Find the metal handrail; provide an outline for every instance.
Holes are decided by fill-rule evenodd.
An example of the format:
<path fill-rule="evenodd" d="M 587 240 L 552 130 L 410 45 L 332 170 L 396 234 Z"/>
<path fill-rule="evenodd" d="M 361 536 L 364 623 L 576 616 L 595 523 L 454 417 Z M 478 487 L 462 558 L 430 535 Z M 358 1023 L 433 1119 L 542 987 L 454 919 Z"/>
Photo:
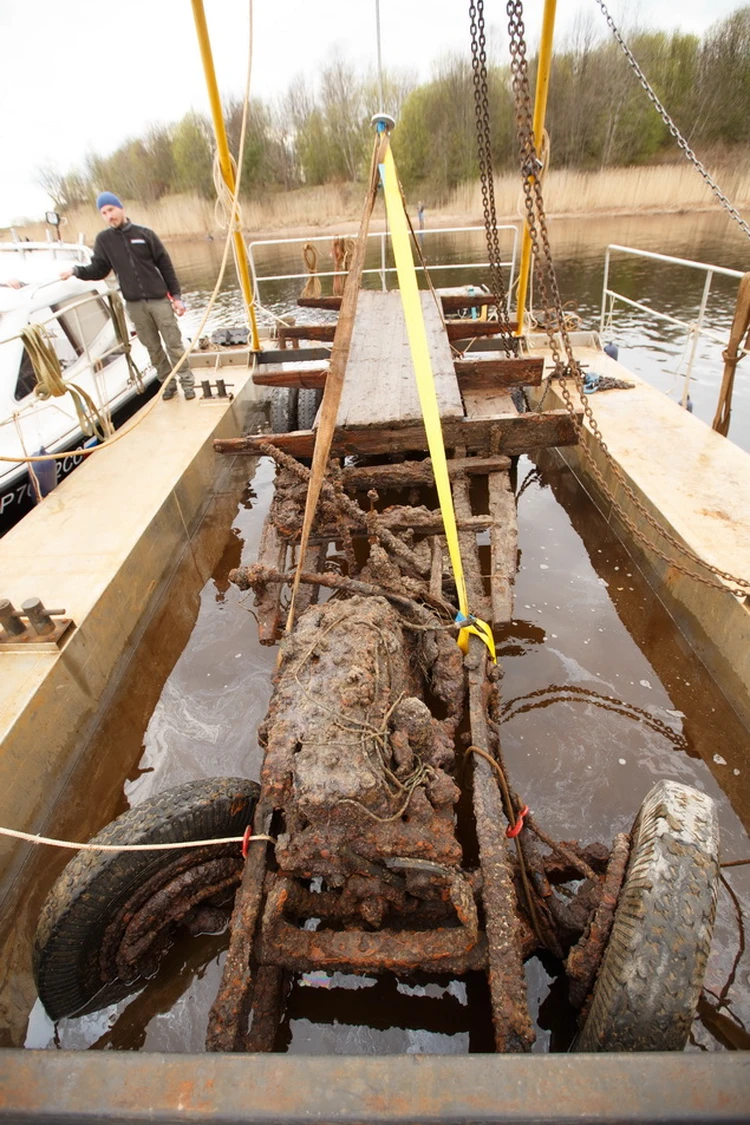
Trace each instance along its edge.
<path fill-rule="evenodd" d="M 604 333 L 606 323 L 612 316 L 615 302 L 619 301 L 644 312 L 650 316 L 685 329 L 691 344 L 690 355 L 685 373 L 682 400 L 683 407 L 687 407 L 690 381 L 695 360 L 699 337 L 703 335 L 725 346 L 728 337 L 705 327 L 703 324 L 714 274 L 739 279 L 745 275 L 740 271 L 616 244 L 611 244 L 606 248 L 600 322 L 600 333 Z M 685 321 L 654 309 L 647 305 L 609 288 L 610 259 L 612 251 L 702 271 L 707 275 L 696 320 Z"/>
<path fill-rule="evenodd" d="M 278 239 L 256 240 L 248 244 L 249 256 L 257 307 L 264 310 L 260 295 L 260 284 L 276 281 L 300 280 L 309 278 L 309 272 L 259 275 L 256 267 L 255 252 L 258 247 L 279 246 L 320 242 L 329 243 L 336 237 L 352 237 L 327 233 L 323 235 Z M 379 239 L 381 246 L 381 266 L 363 270 L 363 275 L 375 274 L 381 276 L 382 288 L 386 290 L 386 275 L 397 272 L 395 267 L 386 267 L 385 262 L 385 246 L 391 236 L 388 230 L 378 232 L 368 232 L 368 239 Z M 503 224 L 496 229 L 511 231 L 513 235 L 511 257 L 499 263 L 502 268 L 510 268 L 508 295 L 513 289 L 517 254 L 518 228 L 516 224 Z M 484 228 L 477 226 L 424 229 L 415 232 L 420 239 L 426 236 L 474 233 L 485 235 Z M 468 261 L 445 264 L 431 264 L 427 267 L 428 273 L 457 269 L 487 269 L 490 263 L 483 261 Z M 316 271 L 317 278 L 346 276 L 346 271 Z M 415 264 L 417 271 L 424 272 L 422 264 Z"/>

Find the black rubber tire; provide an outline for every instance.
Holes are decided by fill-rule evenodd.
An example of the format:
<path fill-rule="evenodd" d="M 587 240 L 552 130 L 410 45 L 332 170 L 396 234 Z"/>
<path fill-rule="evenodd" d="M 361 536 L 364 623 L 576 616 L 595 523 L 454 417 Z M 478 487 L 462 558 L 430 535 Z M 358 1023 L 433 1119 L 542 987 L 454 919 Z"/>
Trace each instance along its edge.
<path fill-rule="evenodd" d="M 297 429 L 302 430 L 311 430 L 321 403 L 323 394 L 322 390 L 310 388 L 300 388 L 298 393 L 297 410 Z"/>
<path fill-rule="evenodd" d="M 270 409 L 270 424 L 272 433 L 287 433 L 296 429 L 297 415 L 298 392 L 297 388 L 281 387 L 272 389 Z"/>
<path fill-rule="evenodd" d="M 33 968 L 40 998 L 52 1020 L 103 1008 L 136 988 L 137 982 L 102 978 L 100 954 L 106 927 L 137 890 L 163 870 L 166 874 L 182 851 L 169 850 L 157 852 L 79 852 L 65 868 L 46 899 L 38 922 L 34 944 Z M 252 818 L 259 791 L 257 783 L 245 779 L 223 778 L 193 781 L 158 794 L 120 816 L 103 829 L 91 842 L 104 844 L 173 842 L 242 835 Z M 200 849 L 191 849 L 186 855 L 201 855 Z"/>
<path fill-rule="evenodd" d="M 705 794 L 675 781 L 662 780 L 650 791 L 640 810 L 632 833 L 632 850 L 611 933 L 596 980 L 587 1017 L 573 1049 L 579 1052 L 626 1051 L 680 1051 L 685 1047 L 698 1002 L 710 949 L 718 886 L 718 826 L 715 802 Z"/>

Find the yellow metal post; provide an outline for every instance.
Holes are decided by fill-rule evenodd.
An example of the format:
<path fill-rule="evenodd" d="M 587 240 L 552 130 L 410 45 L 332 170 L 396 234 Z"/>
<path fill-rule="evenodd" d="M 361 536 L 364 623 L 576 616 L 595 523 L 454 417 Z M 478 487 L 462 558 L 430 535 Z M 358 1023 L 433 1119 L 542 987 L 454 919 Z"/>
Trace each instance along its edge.
<path fill-rule="evenodd" d="M 235 180 L 225 128 L 203 4 L 202 0 L 192 0 L 193 13 L 207 86 L 221 172 L 228 189 L 234 196 Z M 245 244 L 240 231 L 236 229 L 233 233 L 237 267 L 251 331 L 252 351 L 260 351 L 260 346 L 254 304 L 254 299 Z"/>
<path fill-rule="evenodd" d="M 535 146 L 538 154 L 542 148 L 546 109 L 551 69 L 552 51 L 556 5 L 556 0 L 545 0 L 545 4 L 540 49 L 533 124 Z M 532 246 L 528 223 L 524 222 L 521 258 L 517 295 L 517 335 L 523 335 L 525 309 L 531 265 L 531 256 Z"/>

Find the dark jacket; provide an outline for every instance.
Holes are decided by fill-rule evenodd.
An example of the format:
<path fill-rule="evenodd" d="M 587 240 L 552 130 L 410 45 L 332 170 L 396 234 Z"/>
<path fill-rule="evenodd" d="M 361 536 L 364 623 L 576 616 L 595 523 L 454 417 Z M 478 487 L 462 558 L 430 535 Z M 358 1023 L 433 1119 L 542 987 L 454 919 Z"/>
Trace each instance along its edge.
<path fill-rule="evenodd" d="M 91 264 L 87 266 L 74 266 L 72 273 L 82 280 L 101 280 L 113 270 L 116 274 L 125 300 L 132 301 L 163 298 L 169 293 L 173 298 L 180 297 L 181 290 L 170 258 L 164 246 L 156 234 L 148 228 L 134 224 L 128 220 L 122 226 L 101 231 L 96 237 Z"/>

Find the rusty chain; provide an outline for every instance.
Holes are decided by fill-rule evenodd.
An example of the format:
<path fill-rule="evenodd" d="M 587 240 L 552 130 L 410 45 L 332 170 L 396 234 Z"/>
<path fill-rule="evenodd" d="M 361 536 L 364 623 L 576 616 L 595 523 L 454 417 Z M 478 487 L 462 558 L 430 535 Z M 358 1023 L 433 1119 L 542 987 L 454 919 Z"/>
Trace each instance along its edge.
<path fill-rule="evenodd" d="M 750 238 L 750 227 L 720 188 L 685 139 L 656 94 L 631 51 L 625 42 L 603 0 L 596 0 L 614 36 L 635 74 L 640 84 L 680 148 L 691 162 L 723 206 L 737 223 L 746 235 Z"/>
<path fill-rule="evenodd" d="M 508 314 L 508 300 L 501 269 L 501 255 L 497 227 L 491 147 L 491 137 L 486 58 L 486 42 L 483 0 L 470 0 L 469 10 L 470 18 L 472 65 L 477 133 L 477 147 L 491 287 L 502 332 L 502 345 L 507 356 L 516 355 L 518 350 L 518 339 L 513 336 Z"/>
<path fill-rule="evenodd" d="M 647 509 L 628 482 L 623 471 L 611 455 L 584 391 L 580 366 L 574 356 L 571 341 L 562 310 L 562 302 L 554 269 L 540 181 L 538 173 L 540 166 L 533 133 L 531 100 L 526 50 L 522 0 L 508 0 L 506 8 L 509 24 L 512 85 L 514 93 L 526 218 L 533 249 L 534 271 L 545 308 L 545 326 L 554 363 L 554 375 L 559 381 L 561 395 L 579 437 L 579 447 L 604 496 L 635 539 L 673 569 L 710 587 L 730 592 L 741 599 L 750 595 L 750 582 L 714 566 L 699 556 L 667 530 Z M 590 430 L 612 472 L 635 508 L 650 527 L 680 555 L 708 571 L 713 577 L 697 572 L 664 552 L 637 527 L 615 499 L 587 443 L 580 439 L 584 426 L 573 403 L 568 382 L 572 376 Z M 558 334 L 563 343 L 567 363 L 563 363 L 557 339 Z"/>

